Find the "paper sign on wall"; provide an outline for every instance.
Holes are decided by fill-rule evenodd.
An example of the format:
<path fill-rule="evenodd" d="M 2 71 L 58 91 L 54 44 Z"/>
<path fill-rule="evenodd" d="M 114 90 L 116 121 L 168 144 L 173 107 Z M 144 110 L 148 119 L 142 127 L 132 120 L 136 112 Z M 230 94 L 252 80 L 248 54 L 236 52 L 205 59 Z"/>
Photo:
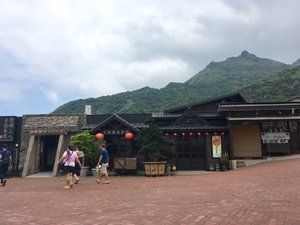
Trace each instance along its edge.
<path fill-rule="evenodd" d="M 221 136 L 212 136 L 212 146 L 213 154 L 213 158 L 220 158 L 222 153 L 222 147 Z"/>

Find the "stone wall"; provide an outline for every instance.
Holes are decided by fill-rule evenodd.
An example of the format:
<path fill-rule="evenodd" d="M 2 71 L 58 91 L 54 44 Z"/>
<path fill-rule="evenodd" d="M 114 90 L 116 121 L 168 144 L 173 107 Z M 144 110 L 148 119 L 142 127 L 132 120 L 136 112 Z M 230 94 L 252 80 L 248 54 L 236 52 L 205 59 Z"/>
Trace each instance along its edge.
<path fill-rule="evenodd" d="M 62 134 L 66 136 L 66 140 L 69 141 L 69 138 L 72 134 L 80 132 L 83 126 L 83 115 L 56 115 L 46 114 L 44 115 L 24 115 L 23 120 L 21 134 L 20 158 L 19 168 L 22 168 L 25 162 L 26 156 L 28 149 L 29 142 L 31 135 L 39 136 L 48 135 L 60 135 Z M 37 164 L 39 163 L 35 162 Z"/>

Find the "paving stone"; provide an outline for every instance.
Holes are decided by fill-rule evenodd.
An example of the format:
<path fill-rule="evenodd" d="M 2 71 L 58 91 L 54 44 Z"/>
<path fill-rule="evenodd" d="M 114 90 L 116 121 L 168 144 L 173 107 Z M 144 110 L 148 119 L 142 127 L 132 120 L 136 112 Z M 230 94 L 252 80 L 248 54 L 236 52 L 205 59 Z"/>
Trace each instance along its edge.
<path fill-rule="evenodd" d="M 53 225 L 102 224 L 120 225 L 159 224 L 214 224 L 222 225 L 245 224 L 254 225 L 275 224 L 296 225 L 300 224 L 300 197 L 299 193 L 300 181 L 300 158 L 281 161 L 274 161 L 224 172 L 205 173 L 186 176 L 181 175 L 165 177 L 119 176 L 111 176 L 111 184 L 98 184 L 94 177 L 82 177 L 80 183 L 69 190 L 64 189 L 65 184 L 64 177 L 27 179 L 23 178 L 10 178 L 5 187 L 0 186 L 0 194 L 1 198 L 0 205 L 1 217 L 0 224 L 49 224 Z"/>

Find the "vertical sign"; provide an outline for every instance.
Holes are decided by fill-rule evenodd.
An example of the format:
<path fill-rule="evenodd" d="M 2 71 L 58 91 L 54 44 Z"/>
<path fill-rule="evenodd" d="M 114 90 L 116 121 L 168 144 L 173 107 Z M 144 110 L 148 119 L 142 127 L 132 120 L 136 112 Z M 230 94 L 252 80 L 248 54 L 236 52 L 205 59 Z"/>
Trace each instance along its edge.
<path fill-rule="evenodd" d="M 12 141 L 14 140 L 15 124 L 15 118 L 13 117 L 0 117 L 0 141 Z"/>
<path fill-rule="evenodd" d="M 222 151 L 222 147 L 221 136 L 215 135 L 213 136 L 212 137 L 212 146 L 213 154 L 213 158 L 220 158 L 221 156 Z"/>

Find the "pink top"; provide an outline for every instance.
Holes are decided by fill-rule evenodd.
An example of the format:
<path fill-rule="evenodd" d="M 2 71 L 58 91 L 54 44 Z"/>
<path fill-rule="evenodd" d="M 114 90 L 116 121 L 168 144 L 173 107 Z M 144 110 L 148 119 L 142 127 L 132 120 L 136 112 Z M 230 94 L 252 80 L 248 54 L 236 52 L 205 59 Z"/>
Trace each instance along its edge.
<path fill-rule="evenodd" d="M 67 166 L 75 167 L 75 161 L 77 157 L 78 159 L 77 153 L 75 151 L 71 151 L 71 153 L 68 159 L 68 156 L 67 151 L 69 150 L 66 150 L 63 155 L 64 159 L 64 163 L 65 161 L 64 165 Z"/>

